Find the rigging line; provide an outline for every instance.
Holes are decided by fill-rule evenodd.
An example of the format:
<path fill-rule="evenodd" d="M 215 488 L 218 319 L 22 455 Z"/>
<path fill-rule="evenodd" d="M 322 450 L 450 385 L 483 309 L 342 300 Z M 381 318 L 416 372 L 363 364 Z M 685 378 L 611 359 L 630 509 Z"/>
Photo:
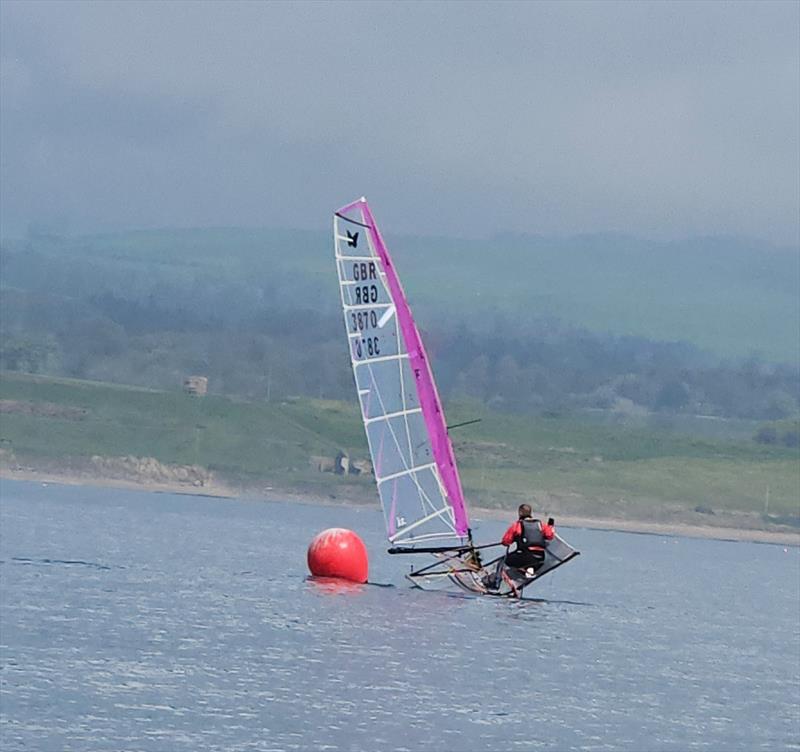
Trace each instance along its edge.
<path fill-rule="evenodd" d="M 446 426 L 446 430 L 449 431 L 452 429 L 461 427 L 477 423 L 483 421 L 479 417 L 478 419 L 474 419 Z"/>
<path fill-rule="evenodd" d="M 407 576 L 412 578 L 417 577 L 421 577 L 421 578 L 438 576 L 439 577 L 462 573 L 467 574 L 476 574 L 476 570 L 467 568 L 461 569 L 457 569 L 449 567 L 446 571 L 432 571 L 421 574 L 417 571 L 408 573 Z M 443 562 L 441 566 L 446 566 Z"/>
<path fill-rule="evenodd" d="M 492 543 L 479 546 L 471 546 L 467 544 L 456 546 L 426 547 L 412 548 L 404 548 L 394 547 L 388 550 L 388 553 L 395 554 L 428 553 L 441 553 L 452 552 L 453 556 L 447 558 L 454 558 L 460 556 L 461 554 L 473 551 L 502 546 L 502 543 Z"/>
<path fill-rule="evenodd" d="M 449 563 L 455 559 L 460 559 L 461 554 L 453 554 L 455 555 L 442 558 L 438 558 L 433 562 L 420 569 L 412 571 L 410 576 L 419 576 L 429 572 L 436 567 L 442 566 L 449 567 Z"/>
<path fill-rule="evenodd" d="M 372 229 L 372 225 L 362 223 L 345 216 L 337 212 L 333 212 L 335 216 L 343 220 L 367 229 Z"/>

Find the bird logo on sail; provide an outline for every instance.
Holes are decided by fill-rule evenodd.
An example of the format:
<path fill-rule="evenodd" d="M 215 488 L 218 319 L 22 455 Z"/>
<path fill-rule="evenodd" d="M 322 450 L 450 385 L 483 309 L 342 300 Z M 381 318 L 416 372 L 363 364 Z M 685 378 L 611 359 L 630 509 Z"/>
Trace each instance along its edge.
<path fill-rule="evenodd" d="M 350 247 L 355 248 L 357 247 L 359 232 L 352 233 L 348 230 L 346 230 L 347 238 L 347 245 Z"/>

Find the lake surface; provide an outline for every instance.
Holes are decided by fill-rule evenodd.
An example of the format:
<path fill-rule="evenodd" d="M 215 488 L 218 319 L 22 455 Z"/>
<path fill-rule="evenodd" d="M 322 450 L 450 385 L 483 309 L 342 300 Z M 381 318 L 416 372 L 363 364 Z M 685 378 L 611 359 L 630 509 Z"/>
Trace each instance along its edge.
<path fill-rule="evenodd" d="M 409 560 L 385 555 L 381 513 L 376 509 L 223 500 L 122 490 L 1 481 L 0 537 L 0 747 L 4 750 L 443 750 L 800 750 L 800 551 L 795 548 L 561 528 L 561 532 L 583 555 L 525 592 L 538 600 L 520 603 L 412 590 L 404 577 Z M 353 528 L 364 538 L 371 556 L 370 580 L 395 587 L 357 586 L 339 588 L 306 580 L 305 549 L 315 533 L 332 525 Z M 474 523 L 479 541 L 497 540 L 505 525 L 481 520 Z"/>

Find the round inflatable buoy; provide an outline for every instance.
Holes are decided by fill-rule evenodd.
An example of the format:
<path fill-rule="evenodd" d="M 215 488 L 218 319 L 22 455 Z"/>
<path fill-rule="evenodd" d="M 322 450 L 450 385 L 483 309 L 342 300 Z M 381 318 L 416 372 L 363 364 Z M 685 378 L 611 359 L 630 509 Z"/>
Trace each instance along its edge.
<path fill-rule="evenodd" d="M 307 554 L 308 567 L 312 575 L 323 577 L 334 577 L 361 583 L 367 582 L 368 576 L 368 557 L 366 547 L 358 535 L 351 530 L 340 528 L 331 528 L 321 532 L 310 543 Z"/>

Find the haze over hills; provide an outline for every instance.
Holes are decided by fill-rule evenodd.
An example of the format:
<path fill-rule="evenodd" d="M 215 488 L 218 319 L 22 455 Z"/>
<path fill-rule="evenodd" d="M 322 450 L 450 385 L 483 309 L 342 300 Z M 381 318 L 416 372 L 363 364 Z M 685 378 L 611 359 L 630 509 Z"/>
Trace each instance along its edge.
<path fill-rule="evenodd" d="M 799 410 L 797 251 L 742 240 L 706 239 L 664 244 L 606 235 L 557 238 L 506 236 L 477 240 L 396 235 L 387 228 L 395 260 L 432 357 L 443 399 L 473 399 L 501 410 L 533 413 L 598 409 L 626 415 L 667 412 L 764 421 L 791 418 Z M 188 372 L 208 375 L 211 392 L 267 400 L 299 395 L 351 400 L 352 379 L 345 349 L 330 237 L 324 232 L 225 228 L 131 232 L 81 237 L 37 236 L 2 242 L 2 275 L 0 368 L 174 390 Z"/>
<path fill-rule="evenodd" d="M 481 240 L 403 236 L 384 230 L 420 325 L 429 330 L 463 321 L 478 331 L 491 331 L 500 324 L 507 334 L 534 329 L 540 319 L 558 319 L 561 327 L 573 327 L 596 333 L 687 343 L 722 358 L 760 357 L 771 362 L 800 363 L 800 250 L 747 239 L 712 237 L 665 243 L 607 234 L 557 238 L 503 235 Z M 224 228 L 148 231 L 68 238 L 38 236 L 3 243 L 3 287 L 35 290 L 71 297 L 97 293 L 100 286 L 125 299 L 147 296 L 166 284 L 182 292 L 180 304 L 189 308 L 226 286 L 233 300 L 219 304 L 239 306 L 245 299 L 333 313 L 338 305 L 330 239 L 327 233 L 309 231 Z"/>

